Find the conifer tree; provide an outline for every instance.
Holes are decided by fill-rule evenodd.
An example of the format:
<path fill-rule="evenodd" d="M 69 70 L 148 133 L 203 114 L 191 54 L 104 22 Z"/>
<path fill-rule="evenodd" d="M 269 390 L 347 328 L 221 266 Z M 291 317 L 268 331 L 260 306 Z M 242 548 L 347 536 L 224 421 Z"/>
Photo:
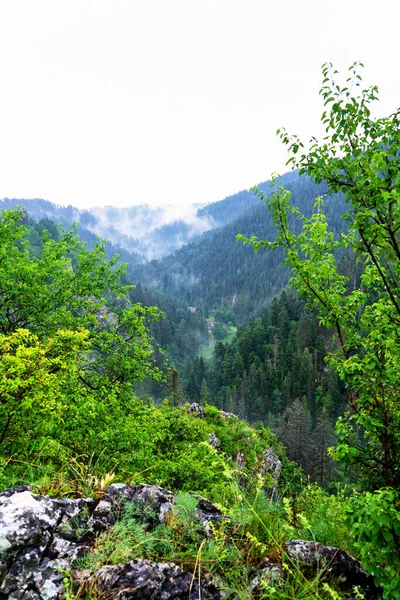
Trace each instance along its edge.
<path fill-rule="evenodd" d="M 286 448 L 288 457 L 296 462 L 308 473 L 310 473 L 313 465 L 312 460 L 312 450 L 313 446 L 311 434 L 311 418 L 304 401 L 296 399 L 292 405 L 285 410 L 282 425 L 279 431 L 279 436 Z"/>

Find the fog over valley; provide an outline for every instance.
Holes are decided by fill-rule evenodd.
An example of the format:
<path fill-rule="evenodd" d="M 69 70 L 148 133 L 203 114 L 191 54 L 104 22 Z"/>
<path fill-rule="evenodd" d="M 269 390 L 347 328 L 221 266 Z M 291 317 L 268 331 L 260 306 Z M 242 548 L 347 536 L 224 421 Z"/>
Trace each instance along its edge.
<path fill-rule="evenodd" d="M 259 201 L 251 191 L 244 190 L 221 201 L 208 204 L 189 204 L 185 206 L 168 205 L 152 206 L 146 204 L 123 207 L 109 206 L 80 209 L 72 205 L 61 206 L 42 199 L 13 199 L 5 198 L 0 201 L 0 209 L 9 208 L 19 205 L 24 207 L 28 215 L 36 220 L 49 219 L 70 228 L 75 223 L 79 223 L 81 232 L 85 231 L 105 239 L 127 251 L 139 255 L 144 261 L 162 258 L 178 249 L 202 233 L 225 225 Z"/>

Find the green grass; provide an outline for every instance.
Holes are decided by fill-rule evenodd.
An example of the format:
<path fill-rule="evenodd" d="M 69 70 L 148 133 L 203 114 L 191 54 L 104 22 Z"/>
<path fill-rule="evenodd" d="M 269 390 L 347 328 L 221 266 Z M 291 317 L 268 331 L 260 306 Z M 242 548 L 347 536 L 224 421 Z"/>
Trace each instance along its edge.
<path fill-rule="evenodd" d="M 206 360 L 210 360 L 212 357 L 215 345 L 217 340 L 215 340 L 213 336 L 209 336 L 209 344 L 200 344 L 198 352 L 198 356 Z M 237 331 L 237 326 L 228 326 L 226 332 L 226 336 L 221 340 L 224 344 L 232 342 L 236 335 Z"/>
<path fill-rule="evenodd" d="M 292 533 L 289 523 L 290 512 L 283 503 L 271 503 L 261 487 L 251 501 L 238 494 L 236 503 L 231 509 L 231 518 L 212 526 L 212 537 L 207 539 L 202 524 L 195 518 L 196 498 L 186 494 L 178 495 L 165 524 L 152 527 L 143 524 L 143 508 L 130 504 L 126 505 L 121 518 L 112 528 L 98 537 L 92 550 L 74 565 L 80 569 L 87 569 L 94 572 L 105 564 L 120 564 L 136 558 L 145 558 L 156 561 L 167 562 L 172 561 L 196 577 L 210 572 L 229 600 L 253 600 L 255 596 L 251 590 L 251 583 L 256 573 L 260 571 L 266 559 L 274 563 L 283 563 L 282 575 L 261 581 L 256 598 L 266 600 L 272 597 L 278 600 L 311 600 L 322 599 L 341 600 L 345 597 L 339 592 L 336 582 L 324 568 L 317 574 L 305 574 L 286 554 L 284 543 Z M 97 597 L 94 589 L 90 599 Z M 89 598 L 78 594 L 77 598 Z"/>

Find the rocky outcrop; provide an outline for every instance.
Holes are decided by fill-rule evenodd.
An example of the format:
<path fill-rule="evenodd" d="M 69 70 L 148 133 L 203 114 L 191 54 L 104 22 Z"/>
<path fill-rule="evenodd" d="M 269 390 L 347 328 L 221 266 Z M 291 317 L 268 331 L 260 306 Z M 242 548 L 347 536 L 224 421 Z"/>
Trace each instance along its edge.
<path fill-rule="evenodd" d="M 227 518 L 216 506 L 205 498 L 201 498 L 198 503 L 195 511 L 195 515 L 198 520 L 202 522 L 205 532 L 208 538 L 213 538 L 213 525 L 218 523 Z"/>
<path fill-rule="evenodd" d="M 283 570 L 281 565 L 273 562 L 266 558 L 263 562 L 262 567 L 260 571 L 254 579 L 252 580 L 251 585 L 252 592 L 257 595 L 260 590 L 262 582 L 271 586 L 278 585 L 283 579 Z"/>
<path fill-rule="evenodd" d="M 142 518 L 144 527 L 151 527 L 164 522 L 173 504 L 173 494 L 157 486 L 140 484 L 135 486 L 113 484 L 96 504 L 93 499 L 56 499 L 33 494 L 28 487 L 10 489 L 0 495 L 0 598 L 12 600 L 59 600 L 64 597 L 64 584 L 65 572 L 71 570 L 72 563 L 89 549 L 88 543 L 94 540 L 96 535 L 109 529 L 119 517 L 122 508 L 127 502 L 135 504 Z M 98 584 L 100 590 L 107 591 L 107 598 L 117 598 L 121 600 L 129 598 L 157 599 L 166 598 L 200 598 L 216 600 L 221 597 L 209 579 L 192 582 L 192 575 L 185 572 L 173 564 L 159 564 L 148 561 L 135 560 L 123 565 L 104 567 L 95 574 L 81 574 L 74 570 L 77 580 Z M 198 504 L 197 518 L 203 523 L 206 532 L 210 522 L 215 522 L 223 516 L 214 505 L 202 498 Z"/>
<path fill-rule="evenodd" d="M 171 492 L 152 485 L 132 485 L 112 484 L 101 500 L 53 498 L 33 494 L 29 487 L 14 488 L 0 494 L 0 600 L 61 600 L 65 597 L 64 582 L 67 573 L 81 593 L 94 588 L 100 597 L 118 600 L 138 599 L 145 600 L 185 600 L 189 599 L 218 600 L 222 597 L 210 577 L 186 572 L 173 563 L 157 563 L 147 560 L 134 559 L 125 564 L 104 566 L 96 572 L 77 570 L 73 568 L 74 561 L 85 554 L 98 533 L 104 532 L 114 524 L 126 503 L 133 504 L 133 513 L 141 517 L 143 528 L 152 528 L 165 522 L 174 504 L 174 497 Z M 306 569 L 333 575 L 346 591 L 358 585 L 367 599 L 379 598 L 379 592 L 358 561 L 344 551 L 314 542 L 292 540 L 285 545 L 289 559 Z M 195 516 L 202 525 L 207 538 L 212 538 L 219 523 L 229 520 L 230 526 L 236 527 L 217 507 L 206 499 L 197 497 Z M 275 586 L 285 575 L 281 565 L 265 559 L 248 583 L 256 597 L 265 584 Z M 345 597 L 353 598 L 351 591 Z M 278 473 L 278 465 L 273 473 Z"/>
<path fill-rule="evenodd" d="M 277 488 L 282 467 L 282 463 L 278 457 L 272 449 L 270 448 L 263 450 L 263 459 L 261 464 L 260 473 L 261 475 L 265 476 L 269 474 L 272 475 L 275 485 L 267 489 L 267 492 L 270 493 L 271 500 L 275 500 L 277 497 Z"/>
<path fill-rule="evenodd" d="M 220 412 L 220 416 L 224 419 L 226 419 L 239 418 L 235 414 L 221 410 Z"/>
<path fill-rule="evenodd" d="M 201 418 L 205 418 L 205 412 L 203 407 L 197 403 L 192 403 L 189 407 L 188 409 L 190 413 L 194 416 Z"/>
<path fill-rule="evenodd" d="M 210 444 L 215 450 L 220 451 L 221 449 L 221 443 L 220 441 L 215 434 L 216 433 L 211 432 L 209 435 L 209 442 Z"/>
<path fill-rule="evenodd" d="M 112 484 L 108 489 L 106 494 L 101 498 L 91 516 L 88 523 L 90 530 L 96 533 L 100 533 L 106 530 L 114 524 L 120 513 L 121 509 L 125 502 L 136 503 L 141 512 L 144 522 L 151 525 L 164 523 L 166 516 L 172 507 L 173 496 L 172 492 L 167 491 L 157 486 L 141 484 L 134 486 L 119 484 Z"/>
<path fill-rule="evenodd" d="M 71 562 L 77 558 L 83 545 L 79 543 L 77 531 L 81 525 L 82 515 L 88 514 L 94 503 L 91 499 L 79 500 L 55 499 L 33 495 L 29 489 L 19 488 L 0 494 L 0 597 L 16 600 L 50 600 L 59 598 L 63 588 L 63 570 L 68 570 Z"/>
<path fill-rule="evenodd" d="M 105 597 L 110 600 L 126 600 L 130 599 L 147 600 L 175 599 L 180 600 L 219 600 L 222 596 L 213 584 L 211 578 L 203 578 L 199 585 L 198 578 L 184 571 L 173 563 L 157 563 L 147 560 L 141 560 L 135 559 L 123 565 L 111 566 L 106 566 L 98 570 L 94 577 L 89 582 L 94 583 L 100 597 Z"/>
<path fill-rule="evenodd" d="M 373 578 L 368 576 L 366 570 L 362 568 L 360 562 L 345 551 L 316 542 L 312 541 L 296 540 L 291 540 L 286 543 L 286 547 L 290 558 L 300 566 L 305 565 L 316 571 L 324 571 L 339 578 L 341 585 L 344 590 L 350 590 L 355 586 L 359 586 L 362 590 L 366 599 L 371 599 L 380 598 L 380 591 L 374 585 Z"/>

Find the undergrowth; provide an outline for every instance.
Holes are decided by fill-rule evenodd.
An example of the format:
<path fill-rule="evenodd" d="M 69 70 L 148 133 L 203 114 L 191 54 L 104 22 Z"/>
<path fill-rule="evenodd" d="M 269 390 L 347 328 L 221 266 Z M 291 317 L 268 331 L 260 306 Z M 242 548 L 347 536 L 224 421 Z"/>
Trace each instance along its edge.
<path fill-rule="evenodd" d="M 176 496 L 172 511 L 168 515 L 165 523 L 150 527 L 148 517 L 138 505 L 126 503 L 120 519 L 113 528 L 98 537 L 91 552 L 77 562 L 75 567 L 94 572 L 104 565 L 116 565 L 137 558 L 145 558 L 159 562 L 173 562 L 196 577 L 209 573 L 228 599 L 249 600 L 253 598 L 269 598 L 307 600 L 320 598 L 338 600 L 343 597 L 339 592 L 335 581 L 322 569 L 317 576 L 308 577 L 287 555 L 284 544 L 296 531 L 293 521 L 293 512 L 289 501 L 271 503 L 268 495 L 262 488 L 262 481 L 260 477 L 258 489 L 252 501 L 237 490 L 235 505 L 229 510 L 229 514 L 217 524 L 211 524 L 211 533 L 207 536 L 204 526 L 196 516 L 198 500 L 195 496 L 184 494 Z M 263 566 L 282 563 L 282 575 L 273 570 L 269 576 L 256 578 Z M 82 589 L 78 598 L 97 598 L 94 589 L 89 594 Z M 308 517 L 296 515 L 300 520 Z"/>
<path fill-rule="evenodd" d="M 254 597 L 305 600 L 324 598 L 336 600 L 342 597 L 335 582 L 322 571 L 309 577 L 286 555 L 285 541 L 296 538 L 315 540 L 356 553 L 358 549 L 351 546 L 346 516 L 351 498 L 351 490 L 339 490 L 336 495 L 329 495 L 316 485 L 309 483 L 295 464 L 287 460 L 283 449 L 272 432 L 262 426 L 254 428 L 236 418 L 224 419 L 215 407 L 206 407 L 205 418 L 194 418 L 185 407 L 147 406 L 137 403 L 122 423 L 104 424 L 104 430 L 93 446 L 89 440 L 73 438 L 68 445 L 65 439 L 39 438 L 30 442 L 22 449 L 21 441 L 13 440 L 8 457 L 1 458 L 0 485 L 4 488 L 27 483 L 34 485 L 34 491 L 44 495 L 100 498 L 114 480 L 133 484 L 145 481 L 171 490 L 176 494 L 173 508 L 163 525 L 151 525 L 156 519 L 148 519 L 136 504 L 127 503 L 120 518 L 113 527 L 95 540 L 92 550 L 74 566 L 94 572 L 103 565 L 125 563 L 137 557 L 159 562 L 173 562 L 196 577 L 209 572 L 228 599 L 249 600 Z M 196 507 L 199 495 L 213 501 L 227 517 L 211 527 L 209 536 L 196 516 Z M 271 474 L 261 476 L 264 448 L 273 448 L 283 465 L 276 503 L 270 501 L 271 489 L 275 484 Z M 72 593 L 72 585 L 66 574 L 68 598 L 96 599 L 96 590 L 82 589 Z M 282 576 L 259 577 L 261 570 L 270 563 L 282 565 Z M 209 442 L 209 433 L 215 433 L 222 448 L 217 452 Z M 244 457 L 239 467 L 236 458 L 239 453 Z"/>

